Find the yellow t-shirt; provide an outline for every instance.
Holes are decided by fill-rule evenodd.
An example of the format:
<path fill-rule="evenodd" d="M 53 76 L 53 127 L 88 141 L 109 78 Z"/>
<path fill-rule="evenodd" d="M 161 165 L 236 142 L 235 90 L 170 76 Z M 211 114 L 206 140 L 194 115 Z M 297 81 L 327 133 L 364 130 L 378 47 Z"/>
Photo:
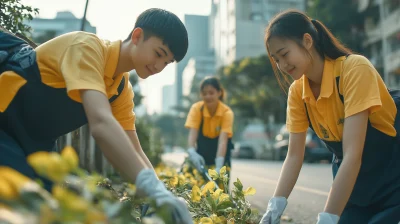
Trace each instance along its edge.
<path fill-rule="evenodd" d="M 73 100 L 81 103 L 79 90 L 85 89 L 96 90 L 101 92 L 110 98 L 118 93 L 118 87 L 122 79 L 125 79 L 125 85 L 123 90 L 117 98 L 111 103 L 112 113 L 125 130 L 135 130 L 135 115 L 133 111 L 134 106 L 133 101 L 134 94 L 129 79 L 129 73 L 122 73 L 113 78 L 118 61 L 120 50 L 121 41 L 111 42 L 99 39 L 96 35 L 84 32 L 72 32 L 57 37 L 44 43 L 36 48 L 36 59 L 43 83 L 54 88 L 66 88 L 68 96 Z M 24 83 L 25 80 L 13 72 L 7 71 L 0 76 L 6 74 L 9 84 L 13 86 L 14 91 L 6 93 L 12 97 L 4 97 L 4 101 L 9 101 Z M 5 103 L 0 101 L 0 105 L 8 105 Z"/>
<path fill-rule="evenodd" d="M 220 101 L 218 105 L 217 110 L 214 116 L 211 116 L 208 110 L 203 101 L 201 101 L 192 105 L 186 120 L 185 127 L 190 128 L 200 129 L 201 119 L 203 119 L 203 135 L 210 138 L 214 138 L 219 136 L 221 132 L 228 133 L 228 137 L 232 137 L 233 133 L 232 129 L 234 120 L 234 114 L 232 110 L 226 105 Z M 204 104 L 202 115 L 201 113 L 201 108 Z"/>
<path fill-rule="evenodd" d="M 310 88 L 308 79 L 304 76 L 300 79 L 293 82 L 289 90 L 286 124 L 289 132 L 298 133 L 306 131 L 309 125 L 305 108 L 306 103 L 310 120 L 317 135 L 322 139 L 329 141 L 342 141 L 344 119 L 355 114 L 365 110 L 369 110 L 369 119 L 372 126 L 378 130 L 390 136 L 396 136 L 396 131 L 393 126 L 397 111 L 396 106 L 385 85 L 381 77 L 372 64 L 365 57 L 358 55 L 351 55 L 347 57 L 341 57 L 335 60 L 325 59 L 320 95 L 316 100 Z M 339 90 L 337 89 L 336 80 L 336 76 L 340 76 Z M 338 92 L 344 96 L 344 106 L 340 98 Z"/>

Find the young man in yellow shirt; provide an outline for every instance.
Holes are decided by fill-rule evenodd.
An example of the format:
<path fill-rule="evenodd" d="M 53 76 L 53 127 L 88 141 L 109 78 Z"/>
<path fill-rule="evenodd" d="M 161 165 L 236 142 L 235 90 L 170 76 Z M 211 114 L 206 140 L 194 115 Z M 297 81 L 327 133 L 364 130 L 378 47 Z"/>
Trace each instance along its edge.
<path fill-rule="evenodd" d="M 88 123 L 92 134 L 103 153 L 113 166 L 137 186 L 138 192 L 155 199 L 158 205 L 168 204 L 177 218 L 176 223 L 192 223 L 190 215 L 184 204 L 170 193 L 158 179 L 151 164 L 141 148 L 135 129 L 135 115 L 133 111 L 133 93 L 128 72 L 135 69 L 139 76 L 144 79 L 160 72 L 170 63 L 181 60 L 187 52 L 188 40 L 186 28 L 177 16 L 167 11 L 159 9 L 148 9 L 138 17 L 133 30 L 125 40 L 113 42 L 102 40 L 96 35 L 84 32 L 71 32 L 55 38 L 34 49 L 21 40 L 4 32 L 0 32 L 0 166 L 8 166 L 32 178 L 38 177 L 25 159 L 29 154 L 39 151 L 53 151 L 57 138 Z M 50 188 L 49 182 L 45 187 Z"/>

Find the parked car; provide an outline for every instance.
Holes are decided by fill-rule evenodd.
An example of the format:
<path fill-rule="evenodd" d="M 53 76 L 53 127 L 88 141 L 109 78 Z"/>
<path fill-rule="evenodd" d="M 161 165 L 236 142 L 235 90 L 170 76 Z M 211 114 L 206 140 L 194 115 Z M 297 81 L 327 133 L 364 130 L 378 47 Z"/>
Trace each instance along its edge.
<path fill-rule="evenodd" d="M 264 125 L 261 123 L 257 123 L 255 124 L 251 124 L 247 125 L 243 132 L 240 140 L 236 143 L 234 152 L 232 153 L 233 157 L 241 158 L 258 159 L 273 159 L 273 152 L 274 154 L 273 145 L 274 141 L 269 138 L 266 133 Z"/>
<path fill-rule="evenodd" d="M 326 147 L 325 143 L 321 140 L 319 138 L 312 129 L 309 128 L 307 131 L 304 160 L 305 161 L 310 163 L 318 161 L 325 160 L 331 161 L 333 156 L 333 155 Z M 280 161 L 285 159 L 288 151 L 289 137 L 289 133 L 286 128 L 285 124 L 281 129 L 279 133 L 275 138 L 276 141 L 273 147 L 274 149 L 274 159 Z"/>

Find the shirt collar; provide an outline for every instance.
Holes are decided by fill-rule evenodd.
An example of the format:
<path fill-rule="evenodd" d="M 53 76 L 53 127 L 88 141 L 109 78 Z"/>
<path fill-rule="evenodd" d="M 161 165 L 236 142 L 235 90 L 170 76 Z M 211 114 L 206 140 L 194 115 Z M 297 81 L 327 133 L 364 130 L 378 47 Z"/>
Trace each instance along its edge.
<path fill-rule="evenodd" d="M 334 73 L 333 75 L 335 60 L 327 59 L 325 59 L 322 80 L 321 84 L 320 97 L 322 98 L 326 98 L 330 97 L 333 92 L 333 88 L 335 80 L 334 79 Z M 303 76 L 303 93 L 302 97 L 304 101 L 305 100 L 309 101 L 309 100 L 313 95 L 313 94 L 310 87 L 308 78 L 305 76 Z"/>
<path fill-rule="evenodd" d="M 222 116 L 223 114 L 223 103 L 220 101 L 219 101 L 215 115 L 216 116 Z M 204 103 L 203 106 L 204 104 L 203 109 L 203 116 L 206 117 L 211 117 L 211 116 L 206 105 Z"/>

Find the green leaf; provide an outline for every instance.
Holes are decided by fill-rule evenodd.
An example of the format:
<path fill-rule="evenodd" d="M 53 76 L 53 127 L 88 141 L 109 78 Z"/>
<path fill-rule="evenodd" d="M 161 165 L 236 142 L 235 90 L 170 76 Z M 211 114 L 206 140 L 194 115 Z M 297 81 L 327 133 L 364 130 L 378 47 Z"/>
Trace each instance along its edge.
<path fill-rule="evenodd" d="M 237 181 L 233 183 L 234 185 L 237 189 L 237 190 L 242 191 L 243 190 L 243 186 L 239 179 L 237 177 Z"/>
<path fill-rule="evenodd" d="M 217 206 L 209 191 L 207 191 L 206 196 L 207 197 L 205 197 L 209 205 L 211 206 L 212 212 L 216 211 Z"/>
<path fill-rule="evenodd" d="M 219 212 L 223 210 L 227 210 L 226 209 L 234 206 L 234 205 L 230 200 L 226 200 L 220 203 L 218 203 L 217 208 L 217 212 Z"/>

